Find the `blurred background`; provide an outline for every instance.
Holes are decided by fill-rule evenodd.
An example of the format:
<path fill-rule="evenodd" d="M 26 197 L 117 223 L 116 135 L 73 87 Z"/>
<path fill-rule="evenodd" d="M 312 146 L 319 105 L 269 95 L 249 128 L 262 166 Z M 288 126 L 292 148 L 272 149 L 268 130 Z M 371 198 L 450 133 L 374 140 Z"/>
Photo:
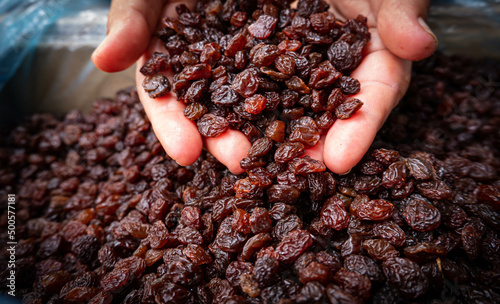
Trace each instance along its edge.
<path fill-rule="evenodd" d="M 0 123 L 13 122 L 32 112 L 50 112 L 56 115 L 62 115 L 75 108 L 85 111 L 89 110 L 94 99 L 101 97 L 113 97 L 118 90 L 134 85 L 134 67 L 119 73 L 109 74 L 99 71 L 90 60 L 91 53 L 105 37 L 109 0 L 5 0 L 0 2 Z M 456 54 L 482 58 L 500 58 L 500 0 L 434 0 L 431 4 L 428 23 L 438 38 L 440 51 L 449 54 Z"/>

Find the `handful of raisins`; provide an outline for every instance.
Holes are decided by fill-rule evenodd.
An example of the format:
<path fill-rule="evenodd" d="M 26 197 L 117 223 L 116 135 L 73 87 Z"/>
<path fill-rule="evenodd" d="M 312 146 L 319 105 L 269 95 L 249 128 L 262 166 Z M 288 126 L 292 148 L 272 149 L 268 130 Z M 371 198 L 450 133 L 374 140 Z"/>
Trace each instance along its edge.
<path fill-rule="evenodd" d="M 327 11 L 328 5 L 322 0 L 302 0 L 298 9 L 291 9 L 288 3 L 255 3 L 246 5 L 231 1 L 210 1 L 204 4 L 199 4 L 195 12 L 191 12 L 184 4 L 177 7 L 178 18 L 165 18 L 158 37 L 165 43 L 165 52 L 155 52 L 140 70 L 146 77 L 142 86 L 152 98 L 160 97 L 172 89 L 178 100 L 186 103 L 185 116 L 197 123 L 199 131 L 204 137 L 217 137 L 230 128 L 242 131 L 252 142 L 263 136 L 270 124 L 283 121 L 288 125 L 291 121 L 309 117 L 308 125 L 286 134 L 286 141 L 300 142 L 313 147 L 322 131 L 330 128 L 337 119 L 348 119 L 362 106 L 363 102 L 350 96 L 359 92 L 360 84 L 356 79 L 349 77 L 349 73 L 360 63 L 362 50 L 371 38 L 363 16 L 345 21 L 337 19 Z M 170 69 L 175 73 L 171 86 L 166 77 L 158 73 Z M 270 130 L 265 135 L 271 138 L 279 136 Z"/>

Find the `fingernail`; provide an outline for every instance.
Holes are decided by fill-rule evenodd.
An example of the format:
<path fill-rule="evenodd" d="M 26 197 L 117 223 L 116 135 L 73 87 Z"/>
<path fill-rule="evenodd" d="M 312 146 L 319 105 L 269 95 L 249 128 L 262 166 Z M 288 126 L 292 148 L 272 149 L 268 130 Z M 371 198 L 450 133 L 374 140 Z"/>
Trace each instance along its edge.
<path fill-rule="evenodd" d="M 352 169 L 353 168 L 350 169 L 343 173 L 339 174 L 340 175 L 346 175 L 350 173 Z"/>
<path fill-rule="evenodd" d="M 422 29 L 431 35 L 434 39 L 436 45 L 438 44 L 438 40 L 437 38 L 425 21 L 422 17 L 419 17 L 418 20 L 419 24 L 421 25 Z"/>

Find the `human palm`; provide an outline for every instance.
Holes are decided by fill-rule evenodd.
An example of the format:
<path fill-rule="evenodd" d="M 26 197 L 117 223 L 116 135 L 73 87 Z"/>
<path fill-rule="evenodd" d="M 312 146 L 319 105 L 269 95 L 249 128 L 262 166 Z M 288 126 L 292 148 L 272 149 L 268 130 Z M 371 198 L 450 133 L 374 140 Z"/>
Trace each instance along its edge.
<path fill-rule="evenodd" d="M 365 102 L 362 108 L 350 119 L 337 121 L 315 146 L 305 151 L 312 157 L 324 161 L 328 168 L 337 174 L 345 173 L 358 163 L 369 148 L 376 134 L 392 110 L 406 91 L 410 80 L 411 68 L 411 60 L 420 60 L 432 54 L 437 46 L 436 39 L 424 22 L 429 1 L 370 0 L 362 1 L 332 1 L 331 9 L 338 18 L 342 19 L 356 17 L 359 13 L 367 17 L 371 35 L 371 40 L 364 50 L 364 60 L 350 75 L 360 81 L 361 90 L 355 97 Z M 112 2 L 108 23 L 108 37 L 94 53 L 92 58 L 97 67 L 108 72 L 123 70 L 133 64 L 137 59 L 136 83 L 139 88 L 145 78 L 138 70 L 154 51 L 164 52 L 164 47 L 159 39 L 151 38 L 159 21 L 166 16 L 175 16 L 175 6 L 181 2 L 159 1 L 147 4 L 144 0 L 116 0 Z M 170 93 L 153 100 L 140 88 L 138 94 L 158 138 L 169 156 L 182 165 L 189 165 L 197 159 L 204 147 L 234 173 L 241 173 L 240 160 L 245 157 L 251 145 L 245 135 L 239 131 L 229 130 L 216 138 L 204 138 L 199 134 L 196 124 L 184 117 L 183 112 L 185 105 Z M 193 7 L 195 0 L 183 3 Z"/>

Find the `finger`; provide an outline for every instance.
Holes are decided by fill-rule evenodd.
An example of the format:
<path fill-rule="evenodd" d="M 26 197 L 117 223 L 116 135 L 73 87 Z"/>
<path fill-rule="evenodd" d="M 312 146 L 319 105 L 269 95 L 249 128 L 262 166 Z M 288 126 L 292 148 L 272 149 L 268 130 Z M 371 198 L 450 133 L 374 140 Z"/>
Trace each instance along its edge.
<path fill-rule="evenodd" d="M 370 2 L 368 1 L 337 0 L 335 1 L 329 0 L 331 6 L 330 11 L 338 18 L 354 18 L 360 15 L 365 16 L 368 20 L 368 26 L 375 26 L 376 18 Z"/>
<path fill-rule="evenodd" d="M 352 118 L 345 120 L 337 120 L 326 135 L 324 146 L 324 160 L 327 167 L 334 172 L 339 174 L 347 172 L 360 161 L 369 148 L 374 139 L 377 132 L 381 127 L 389 114 L 403 95 L 409 84 L 411 69 L 411 63 L 397 57 L 386 49 L 381 49 L 367 55 L 359 66 L 351 75 L 361 82 L 361 91 L 356 97 L 365 103 Z"/>
<path fill-rule="evenodd" d="M 320 138 L 320 139 L 316 144 L 315 146 L 308 148 L 305 151 L 305 155 L 307 155 L 314 159 L 322 161 L 324 160 L 324 154 L 323 156 L 324 147 L 325 137 L 323 134 Z"/>
<path fill-rule="evenodd" d="M 423 59 L 429 56 L 436 50 L 437 44 L 437 39 L 425 22 L 426 17 L 429 4 L 429 0 L 416 1 L 385 0 L 381 6 L 377 18 L 377 28 L 384 43 L 391 52 L 403 59 L 415 61 Z"/>
<path fill-rule="evenodd" d="M 138 94 L 147 115 L 153 127 L 155 134 L 169 156 L 175 160 L 181 165 L 186 166 L 194 163 L 201 153 L 203 142 L 195 123 L 189 120 L 184 116 L 183 112 L 185 105 L 177 100 L 174 94 L 170 93 L 158 98 L 153 99 L 142 89 L 141 84 L 145 77 L 139 70 L 145 59 L 144 57 L 139 60 L 136 71 L 136 78 L 138 86 Z"/>
<path fill-rule="evenodd" d="M 96 67 L 106 72 L 115 72 L 123 70 L 131 66 L 141 55 L 146 49 L 160 17 L 161 12 L 163 5 L 163 1 L 123 0 L 114 0 L 111 4 L 110 11 L 108 16 L 107 35 L 105 39 L 92 54 L 92 60 Z"/>
<path fill-rule="evenodd" d="M 229 129 L 218 137 L 210 138 L 205 137 L 203 139 L 206 149 L 232 172 L 232 173 L 239 174 L 244 172 L 240 165 L 240 161 L 247 156 L 247 152 L 251 145 L 251 144 L 245 135 L 239 131 Z M 170 5 L 170 1 L 166 13 L 167 16 L 172 16 L 175 12 L 174 5 Z M 186 4 L 190 8 L 194 7 L 195 2 L 194 0 L 188 1 L 180 1 L 178 2 Z M 186 148 L 190 148 L 187 144 Z"/>
<path fill-rule="evenodd" d="M 137 62 L 136 75 L 136 82 L 138 89 L 138 95 L 158 139 L 164 148 L 167 154 L 181 165 L 185 166 L 194 163 L 201 153 L 203 146 L 202 138 L 198 131 L 196 124 L 185 117 L 183 113 L 185 106 L 182 102 L 178 101 L 173 93 L 168 93 L 161 97 L 153 99 L 143 90 L 142 86 L 145 76 L 139 71 L 145 62 L 153 52 L 165 52 L 164 47 L 159 39 L 152 39 L 148 36 L 148 46 L 147 50 L 142 50 L 143 54 Z M 169 2 L 166 6 L 160 9 L 160 16 L 175 16 L 175 5 L 180 2 Z M 185 1 L 188 6 L 193 6 L 194 1 Z"/>
<path fill-rule="evenodd" d="M 229 169 L 232 173 L 239 174 L 244 172 L 240 165 L 240 161 L 247 156 L 247 152 L 251 145 L 245 135 L 239 131 L 229 129 L 218 137 L 212 138 L 205 138 L 205 145 L 208 151 Z"/>

